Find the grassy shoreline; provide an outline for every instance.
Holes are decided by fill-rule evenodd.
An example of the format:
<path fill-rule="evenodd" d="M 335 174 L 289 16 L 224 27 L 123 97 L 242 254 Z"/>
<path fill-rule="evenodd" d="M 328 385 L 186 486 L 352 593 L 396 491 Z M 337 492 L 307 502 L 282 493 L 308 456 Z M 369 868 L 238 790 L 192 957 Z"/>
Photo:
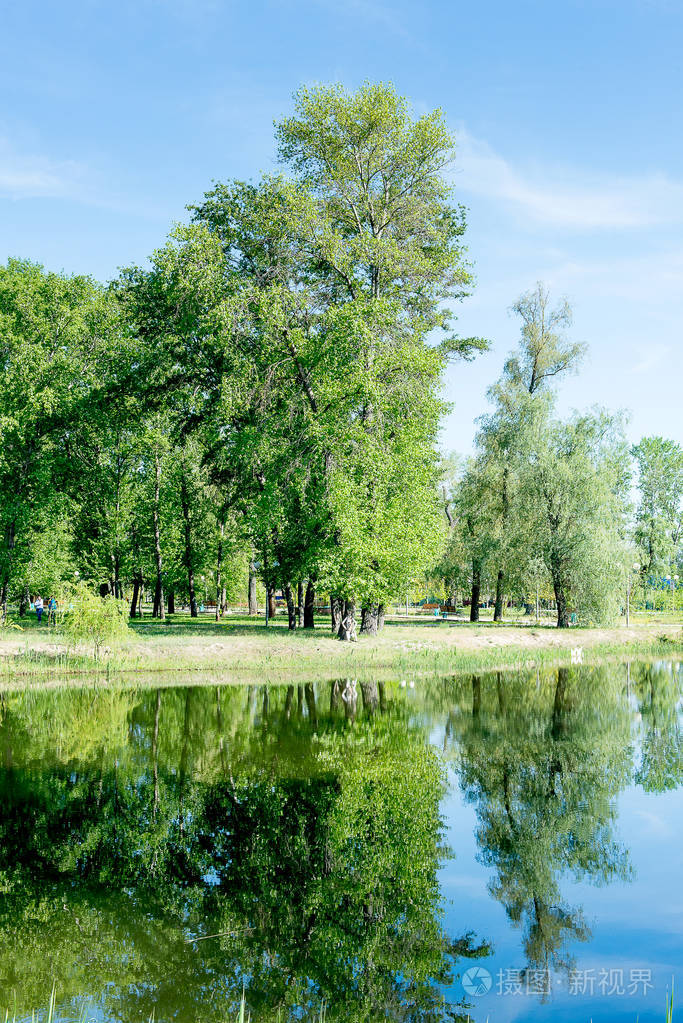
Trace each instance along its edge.
<path fill-rule="evenodd" d="M 268 629 L 238 621 L 217 623 L 181 622 L 170 627 L 157 623 L 133 626 L 130 639 L 97 663 L 88 648 L 69 648 L 60 633 L 31 630 L 0 635 L 0 689 L 34 683 L 54 684 L 96 680 L 111 684 L 158 685 L 164 675 L 177 684 L 283 683 L 331 679 L 345 676 L 382 678 L 456 674 L 464 672 L 525 669 L 568 665 L 577 658 L 573 651 L 580 648 L 582 664 L 592 664 L 629 659 L 675 658 L 683 655 L 683 630 L 678 624 L 638 625 L 631 628 L 557 630 L 549 626 L 469 625 L 462 623 L 391 623 L 379 637 L 363 637 L 355 644 L 342 644 L 321 627 L 312 632 L 290 633 L 280 625 Z"/>

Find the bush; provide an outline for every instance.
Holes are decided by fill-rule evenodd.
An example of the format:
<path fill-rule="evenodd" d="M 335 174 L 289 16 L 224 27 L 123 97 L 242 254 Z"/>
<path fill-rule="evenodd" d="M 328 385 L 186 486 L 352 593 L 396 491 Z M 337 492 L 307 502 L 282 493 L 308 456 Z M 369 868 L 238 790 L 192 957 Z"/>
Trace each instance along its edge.
<path fill-rule="evenodd" d="M 75 642 L 89 642 L 93 644 L 95 660 L 99 660 L 102 646 L 106 642 L 113 644 L 125 638 L 128 633 L 127 603 L 111 596 L 103 598 L 91 590 L 85 582 L 79 582 L 70 591 L 64 601 L 61 615 L 63 632 Z"/>

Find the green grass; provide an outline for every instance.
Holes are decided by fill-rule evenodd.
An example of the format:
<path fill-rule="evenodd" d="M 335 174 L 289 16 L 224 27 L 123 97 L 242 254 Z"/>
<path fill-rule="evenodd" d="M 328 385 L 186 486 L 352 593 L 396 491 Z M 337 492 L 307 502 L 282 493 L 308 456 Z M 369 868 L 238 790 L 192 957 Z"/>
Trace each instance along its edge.
<path fill-rule="evenodd" d="M 90 649 L 69 647 L 58 629 L 35 625 L 35 618 L 19 631 L 13 630 L 0 632 L 0 653 L 5 643 L 5 655 L 0 657 L 0 686 L 40 680 L 60 681 L 97 680 L 145 683 L 148 678 L 158 683 L 158 675 L 181 678 L 183 683 L 268 681 L 279 682 L 322 680 L 348 676 L 381 678 L 441 675 L 492 670 L 515 670 L 570 665 L 572 647 L 583 647 L 583 664 L 594 664 L 620 660 L 672 658 L 683 655 L 683 629 L 638 626 L 627 633 L 616 628 L 592 635 L 578 627 L 561 634 L 551 625 L 469 624 L 426 619 L 415 623 L 393 618 L 378 639 L 361 637 L 356 644 L 344 644 L 332 639 L 326 618 L 313 630 L 288 631 L 285 616 L 278 616 L 267 630 L 263 621 L 235 615 L 216 622 L 209 618 L 191 619 L 186 615 L 173 615 L 165 624 L 149 617 L 131 623 L 128 638 L 110 650 L 99 664 Z M 559 637 L 566 645 L 554 646 Z"/>
<path fill-rule="evenodd" d="M 226 660 L 197 663 L 181 662 L 174 656 L 160 656 L 149 662 L 115 654 L 104 662 L 98 662 L 87 653 L 49 654 L 28 650 L 0 663 L 0 687 L 36 681 L 124 684 L 159 684 L 160 680 L 182 684 L 249 683 L 266 681 L 272 684 L 309 681 L 322 681 L 349 676 L 379 680 L 400 677 L 416 678 L 437 675 L 453 675 L 492 671 L 521 671 L 572 665 L 571 650 L 563 648 L 536 648 L 532 651 L 492 646 L 487 649 L 471 652 L 417 650 L 410 653 L 397 652 L 387 658 L 369 652 L 361 655 L 344 652 L 332 660 L 327 656 L 273 658 L 263 655 L 236 663 Z M 588 666 L 638 660 L 683 658 L 683 641 L 661 639 L 636 644 L 600 643 L 584 650 L 582 664 Z"/>
<path fill-rule="evenodd" d="M 29 649 L 0 662 L 0 687 L 14 683 L 37 681 L 132 683 L 157 685 L 163 676 L 165 682 L 177 680 L 177 684 L 228 683 L 319 681 L 349 676 L 381 680 L 396 677 L 412 678 L 502 670 L 529 670 L 572 665 L 570 649 L 553 647 L 522 650 L 500 646 L 492 646 L 484 650 L 459 652 L 423 649 L 409 652 L 394 651 L 387 658 L 372 651 L 356 654 L 353 647 L 343 649 L 337 657 L 291 655 L 283 657 L 271 656 L 267 653 L 237 661 L 205 659 L 201 663 L 181 662 L 174 655 L 161 655 L 148 662 L 115 653 L 104 662 L 98 662 L 86 652 L 51 654 Z M 621 662 L 627 660 L 675 659 L 683 656 L 683 640 L 663 638 L 628 644 L 606 642 L 584 649 L 582 664 L 589 665 Z"/>

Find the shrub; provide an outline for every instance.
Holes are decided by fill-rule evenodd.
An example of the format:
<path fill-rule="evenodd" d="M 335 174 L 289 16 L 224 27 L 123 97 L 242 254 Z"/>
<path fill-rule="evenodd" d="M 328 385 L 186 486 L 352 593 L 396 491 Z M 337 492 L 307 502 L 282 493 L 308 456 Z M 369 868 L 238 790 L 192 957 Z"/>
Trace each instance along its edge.
<path fill-rule="evenodd" d="M 63 602 L 61 615 L 63 632 L 74 642 L 92 642 L 95 660 L 99 660 L 102 647 L 105 642 L 114 644 L 127 637 L 128 629 L 127 606 L 125 601 L 109 596 L 103 598 L 91 590 L 85 582 L 78 582 L 69 592 Z"/>

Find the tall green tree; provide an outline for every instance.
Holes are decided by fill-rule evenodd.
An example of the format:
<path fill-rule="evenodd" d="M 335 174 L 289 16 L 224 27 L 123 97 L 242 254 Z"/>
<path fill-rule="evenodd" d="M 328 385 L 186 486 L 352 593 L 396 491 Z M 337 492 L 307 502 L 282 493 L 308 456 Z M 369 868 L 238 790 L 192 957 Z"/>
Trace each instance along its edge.
<path fill-rule="evenodd" d="M 419 467 L 431 460 L 431 483 L 437 482 L 432 451 L 439 414 L 438 387 L 443 364 L 424 348 L 428 332 L 439 328 L 446 336 L 439 349 L 442 359 L 453 352 L 467 357 L 486 345 L 479 339 L 460 339 L 452 333 L 452 300 L 464 297 L 472 283 L 463 252 L 464 210 L 452 203 L 452 192 L 444 173 L 453 160 L 453 140 L 440 110 L 413 120 L 405 100 L 387 85 L 366 83 L 353 95 L 338 86 L 303 89 L 295 97 L 295 113 L 280 124 L 277 132 L 280 156 L 293 169 L 298 181 L 312 191 L 322 215 L 316 241 L 323 279 L 337 306 L 344 305 L 346 323 L 357 322 L 364 330 L 346 328 L 341 363 L 354 360 L 362 378 L 350 373 L 351 396 L 357 396 L 350 409 L 353 465 L 347 464 L 348 450 L 334 446 L 333 467 L 344 480 L 356 479 L 353 496 L 346 484 L 333 511 L 334 520 L 355 505 L 357 514 L 347 515 L 336 531 L 329 589 L 339 592 L 345 606 L 339 635 L 353 636 L 353 600 L 358 596 L 364 609 L 363 622 L 366 631 L 375 631 L 382 603 L 389 593 L 386 565 L 376 556 L 379 543 L 399 563 L 399 545 L 408 553 L 411 542 L 424 548 L 434 532 L 436 510 L 430 486 L 411 476 L 411 465 Z M 396 517 L 399 509 L 377 522 L 378 475 L 391 466 L 391 447 L 399 448 L 400 474 L 393 486 L 410 493 L 416 515 Z M 408 556 L 406 563 L 413 572 L 415 559 Z M 387 507 L 388 493 L 379 497 Z M 367 538 L 359 547 L 359 533 Z"/>
<path fill-rule="evenodd" d="M 208 450 L 217 453 L 215 479 L 233 508 L 241 509 L 267 585 L 282 584 L 287 593 L 305 580 L 332 593 L 343 612 L 335 624 L 342 638 L 354 638 L 356 602 L 363 608 L 363 631 L 376 631 L 386 599 L 436 555 L 440 537 L 435 489 L 438 468 L 434 442 L 444 407 L 440 393 L 442 373 L 449 355 L 469 357 L 485 345 L 480 339 L 454 336 L 450 302 L 467 294 L 471 281 L 462 246 L 463 210 L 455 206 L 444 173 L 452 157 L 453 142 L 440 112 L 413 119 L 405 101 L 389 86 L 365 85 L 354 95 L 332 86 L 297 93 L 294 114 L 277 128 L 280 158 L 294 171 L 293 180 L 271 176 L 256 184 L 218 184 L 193 211 L 196 224 L 182 230 L 153 258 L 151 271 L 131 271 L 125 277 L 127 300 L 142 343 L 139 378 L 154 400 L 162 395 L 181 432 L 201 431 Z M 437 348 L 427 342 L 435 328 L 447 335 Z"/>
<path fill-rule="evenodd" d="M 106 350 L 112 331 L 117 329 L 116 316 L 105 292 L 89 278 L 54 274 L 29 261 L 11 260 L 0 268 L 0 431 L 3 443 L 0 449 L 0 604 L 5 614 L 8 599 L 20 584 L 24 590 L 42 583 L 39 572 L 36 578 L 28 571 L 33 563 L 31 549 L 38 525 L 42 531 L 54 530 L 55 541 L 65 536 L 62 523 L 72 515 L 68 503 L 59 493 L 69 458 L 69 427 L 77 420 L 83 403 L 98 380 L 98 357 Z"/>
<path fill-rule="evenodd" d="M 491 556 L 497 561 L 495 591 L 494 621 L 502 620 L 505 594 L 518 584 L 529 556 L 529 532 L 525 525 L 524 509 L 519 506 L 519 474 L 529 451 L 528 440 L 533 434 L 532 420 L 553 402 L 557 383 L 564 375 L 576 371 L 585 353 L 585 345 L 569 340 L 564 332 L 572 323 L 572 311 L 566 299 L 552 308 L 548 289 L 539 281 L 535 288 L 519 297 L 511 309 L 523 321 L 518 349 L 508 357 L 501 377 L 487 394 L 494 407 L 493 412 L 481 417 L 476 442 L 481 462 L 485 465 L 492 491 L 488 504 L 487 530 L 496 540 L 496 550 Z"/>

